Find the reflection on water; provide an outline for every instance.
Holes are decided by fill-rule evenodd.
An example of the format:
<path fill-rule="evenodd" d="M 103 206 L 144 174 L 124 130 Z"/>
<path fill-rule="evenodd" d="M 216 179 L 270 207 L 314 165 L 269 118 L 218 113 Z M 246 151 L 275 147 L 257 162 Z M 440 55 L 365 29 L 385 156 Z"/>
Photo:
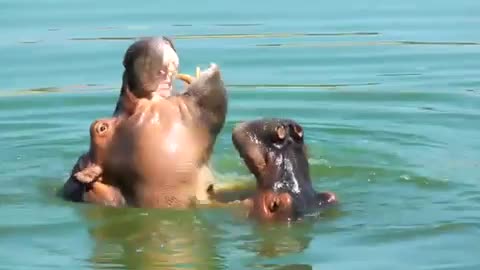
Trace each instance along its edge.
<path fill-rule="evenodd" d="M 310 221 L 295 225 L 299 226 L 293 230 L 291 226 L 281 225 L 276 225 L 268 224 L 257 226 L 252 237 L 256 239 L 256 245 L 245 245 L 246 250 L 254 251 L 261 256 L 266 257 L 276 257 L 286 255 L 293 253 L 301 252 L 308 247 L 312 239 L 311 230 L 314 228 Z"/>
<path fill-rule="evenodd" d="M 186 266 L 204 269 L 222 269 L 222 257 L 218 255 L 214 239 L 218 233 L 216 226 L 203 218 L 199 213 L 192 211 L 142 211 L 138 209 L 113 209 L 97 207 L 88 207 L 83 214 L 89 219 L 89 223 L 94 224 L 89 230 L 90 235 L 95 241 L 91 263 L 98 269 L 114 266 L 119 266 L 126 269 L 160 269 L 166 267 L 170 269 L 180 269 Z"/>
<path fill-rule="evenodd" d="M 224 255 L 229 255 L 229 251 L 220 249 L 219 244 L 223 241 L 232 241 L 238 249 L 248 253 L 255 254 L 261 258 L 274 258 L 299 253 L 308 248 L 314 236 L 314 225 L 320 219 L 312 217 L 296 224 L 265 224 L 257 223 L 235 214 L 235 210 L 229 209 L 220 209 L 215 213 L 209 213 L 206 209 L 196 210 L 165 210 L 119 209 L 92 206 L 88 206 L 78 211 L 90 226 L 88 230 L 90 236 L 94 242 L 90 263 L 97 269 L 113 268 L 128 269 L 182 269 L 186 268 L 203 269 L 224 269 L 228 266 Z M 228 216 L 232 217 L 231 222 L 237 226 L 241 226 L 244 230 L 239 236 L 230 231 L 225 222 L 219 223 L 215 221 L 221 218 L 229 220 Z M 267 269 L 297 269 L 298 265 L 284 265 L 278 268 L 268 265 L 261 265 Z M 302 269 L 311 269 L 310 265 L 301 265 Z M 333 218 L 327 214 L 323 218 Z"/>

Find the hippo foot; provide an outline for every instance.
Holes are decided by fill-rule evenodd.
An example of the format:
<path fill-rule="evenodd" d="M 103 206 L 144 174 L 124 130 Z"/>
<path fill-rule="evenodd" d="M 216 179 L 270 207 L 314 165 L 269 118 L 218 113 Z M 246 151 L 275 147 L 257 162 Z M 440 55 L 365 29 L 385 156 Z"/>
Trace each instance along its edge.
<path fill-rule="evenodd" d="M 74 174 L 75 179 L 80 182 L 86 184 L 90 184 L 98 180 L 98 179 L 101 175 L 103 171 L 101 167 L 97 165 L 93 164 L 78 172 Z"/>
<path fill-rule="evenodd" d="M 91 189 L 83 194 L 83 201 L 85 202 L 92 203 L 105 206 L 115 207 L 119 207 L 126 206 L 126 201 L 124 197 L 121 193 L 120 190 L 112 186 L 99 182 L 92 182 Z"/>

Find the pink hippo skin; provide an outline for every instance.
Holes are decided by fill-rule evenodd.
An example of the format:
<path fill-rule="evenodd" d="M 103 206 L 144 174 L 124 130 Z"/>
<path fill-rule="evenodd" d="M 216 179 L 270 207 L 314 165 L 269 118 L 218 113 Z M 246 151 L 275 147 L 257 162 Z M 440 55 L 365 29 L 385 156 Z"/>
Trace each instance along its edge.
<path fill-rule="evenodd" d="M 110 123 L 112 135 L 106 136 L 102 132 L 99 140 L 99 133 L 93 132 L 91 138 L 92 143 L 89 154 L 79 160 L 64 188 L 65 197 L 75 201 L 83 201 L 118 206 L 127 205 L 137 207 L 160 208 L 168 207 L 181 208 L 188 207 L 196 203 L 208 202 L 210 190 L 214 180 L 208 164 L 216 138 L 224 125 L 227 109 L 227 95 L 219 68 L 213 63 L 207 70 L 201 73 L 199 79 L 194 79 L 183 94 L 161 98 L 137 98 L 136 94 L 130 95 L 126 91 L 124 96 L 127 101 L 118 108 L 127 108 L 124 104 L 133 104 L 124 116 L 98 122 L 92 124 L 92 130 L 99 123 Z M 67 188 L 73 183 L 81 188 L 75 187 L 73 192 Z"/>
<path fill-rule="evenodd" d="M 171 40 L 165 37 L 154 37 L 142 39 L 133 43 L 125 52 L 123 63 L 124 69 L 121 90 L 113 116 L 114 119 L 104 119 L 106 125 L 116 123 L 118 119 L 129 117 L 132 113 L 139 100 L 154 100 L 168 97 L 171 93 L 173 80 L 178 71 L 179 59 L 174 46 Z M 92 153 L 97 152 L 92 148 L 86 153 L 82 154 L 73 168 L 69 178 L 60 192 L 63 197 L 70 200 L 76 201 L 99 202 L 91 196 L 85 196 L 86 189 L 91 190 L 90 186 L 86 185 L 87 182 L 96 182 L 95 186 L 98 186 L 97 180 L 102 179 L 98 176 L 102 170 L 101 166 L 92 160 Z M 92 130 L 94 124 L 91 125 L 91 147 L 96 147 L 92 142 L 101 135 Z"/>

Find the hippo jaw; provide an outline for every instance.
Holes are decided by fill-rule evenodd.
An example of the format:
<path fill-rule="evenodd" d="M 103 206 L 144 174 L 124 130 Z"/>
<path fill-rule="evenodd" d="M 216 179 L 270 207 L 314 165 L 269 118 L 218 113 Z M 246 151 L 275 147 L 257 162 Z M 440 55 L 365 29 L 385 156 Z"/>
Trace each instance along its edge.
<path fill-rule="evenodd" d="M 243 123 L 235 127 L 233 134 L 234 145 L 249 169 L 255 176 L 257 180 L 257 190 L 252 199 L 252 208 L 250 213 L 252 217 L 263 220 L 277 220 L 286 221 L 297 220 L 307 215 L 317 212 L 324 207 L 336 202 L 336 195 L 329 192 L 317 193 L 314 189 L 310 179 L 308 158 L 303 140 L 303 129 L 298 123 L 287 119 L 265 119 Z"/>
<path fill-rule="evenodd" d="M 179 58 L 171 41 L 165 38 L 154 37 L 140 40 L 132 44 L 127 50 L 125 54 L 123 64 L 125 68 L 123 81 L 124 87 L 128 86 L 129 90 L 132 91 L 137 98 L 146 98 L 150 99 L 158 97 L 167 97 L 171 95 L 174 79 L 179 67 Z"/>
<path fill-rule="evenodd" d="M 118 123 L 118 118 L 101 118 L 103 119 L 98 119 L 92 122 L 89 129 L 90 131 L 90 160 L 99 165 L 101 165 L 105 159 L 105 156 L 108 148 L 115 133 L 115 130 Z"/>

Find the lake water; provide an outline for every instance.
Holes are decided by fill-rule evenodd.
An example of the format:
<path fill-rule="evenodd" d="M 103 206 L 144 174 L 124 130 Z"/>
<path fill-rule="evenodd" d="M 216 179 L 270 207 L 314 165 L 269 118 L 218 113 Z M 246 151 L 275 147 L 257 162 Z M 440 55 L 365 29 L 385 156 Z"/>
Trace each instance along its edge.
<path fill-rule="evenodd" d="M 480 0 L 437 1 L 430 0 L 380 1 L 238 1 L 64 1 L 2 0 L 0 4 L 0 58 L 2 65 L 0 72 L 0 253 L 1 269 L 366 269 L 480 269 L 480 16 Z M 220 64 L 228 88 L 230 101 L 227 123 L 216 145 L 213 163 L 221 181 L 253 181 L 231 144 L 231 129 L 236 122 L 267 116 L 294 118 L 304 126 L 311 157 L 311 173 L 316 189 L 336 192 L 342 204 L 317 218 L 296 224 L 262 226 L 244 218 L 230 209 L 178 211 L 134 209 L 113 209 L 66 202 L 54 196 L 80 153 L 88 149 L 88 127 L 94 119 L 111 115 L 119 91 L 122 55 L 136 37 L 165 34 L 174 37 L 181 59 L 181 72 L 193 74 L 197 65 L 205 69 L 211 61 Z"/>

